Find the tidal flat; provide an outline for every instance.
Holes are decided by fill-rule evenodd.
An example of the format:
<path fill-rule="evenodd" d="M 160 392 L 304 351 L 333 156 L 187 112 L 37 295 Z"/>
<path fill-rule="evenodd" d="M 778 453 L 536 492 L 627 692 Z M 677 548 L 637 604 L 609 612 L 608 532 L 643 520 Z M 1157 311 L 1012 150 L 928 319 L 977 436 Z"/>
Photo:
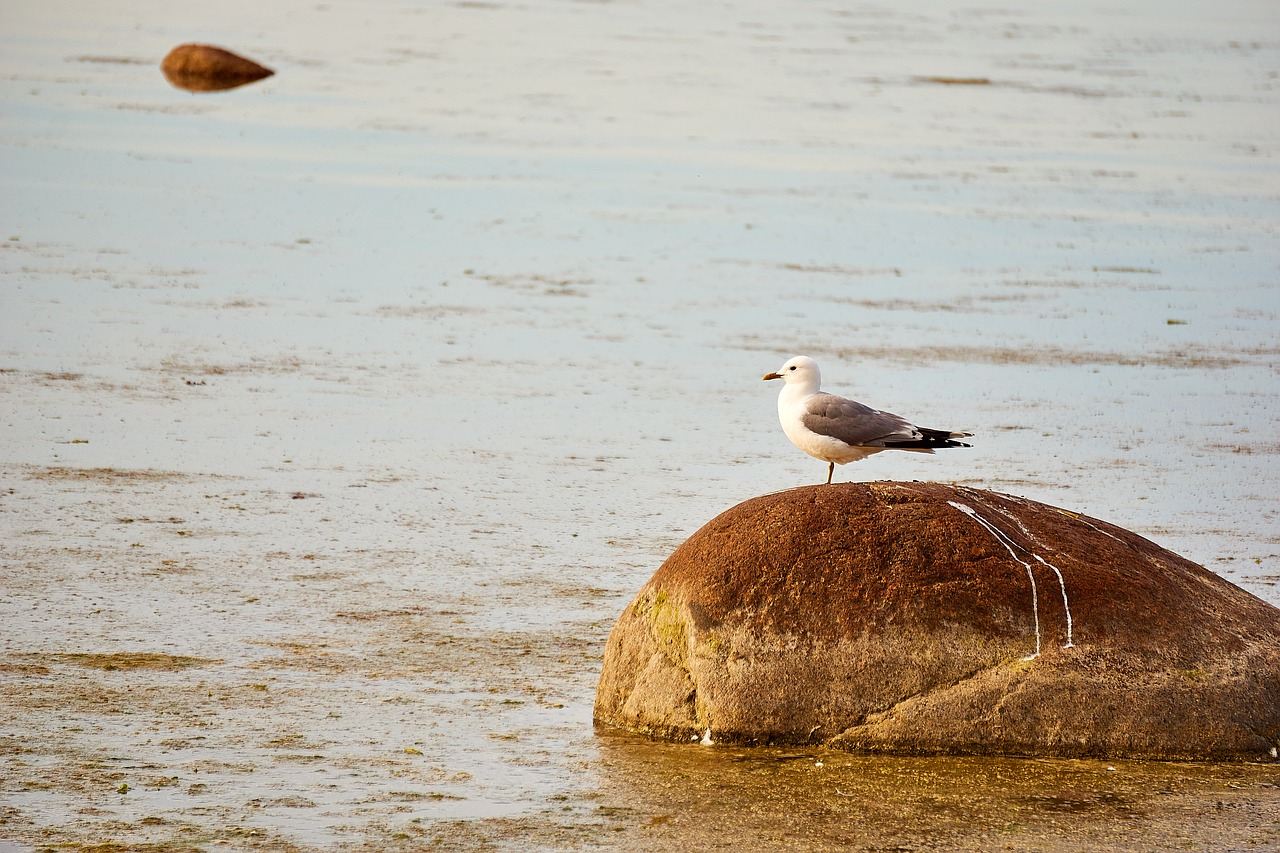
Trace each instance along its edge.
<path fill-rule="evenodd" d="M 837 470 L 837 480 L 935 480 L 1016 494 L 1122 525 L 1280 605 L 1280 345 L 1279 20 L 1268 2 L 962 7 L 931 1 L 911 5 L 431 2 L 174 4 L 61 0 L 6 7 L 0 62 L 0 850 L 788 849 L 1089 851 L 1266 850 L 1280 846 L 1280 766 L 864 756 L 826 751 L 652 743 L 593 727 L 590 707 L 612 622 L 672 549 L 717 513 L 751 497 L 825 479 L 825 467 L 786 442 L 763 374 L 799 352 L 819 359 L 831 391 L 975 434 L 972 449 L 926 458 L 886 454 Z M 166 83 L 158 63 L 177 43 L 212 41 L 273 68 L 275 76 L 229 92 L 189 93 Z"/>

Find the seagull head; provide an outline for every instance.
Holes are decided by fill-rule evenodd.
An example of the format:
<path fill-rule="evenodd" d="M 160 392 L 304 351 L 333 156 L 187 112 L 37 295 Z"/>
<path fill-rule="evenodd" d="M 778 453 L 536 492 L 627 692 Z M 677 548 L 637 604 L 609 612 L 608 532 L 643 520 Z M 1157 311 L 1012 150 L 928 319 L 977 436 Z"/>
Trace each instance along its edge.
<path fill-rule="evenodd" d="M 820 386 L 821 379 L 818 364 L 811 358 L 804 356 L 795 356 L 787 361 L 777 372 L 766 374 L 762 380 L 782 379 L 789 385 L 810 386 L 815 392 Z"/>

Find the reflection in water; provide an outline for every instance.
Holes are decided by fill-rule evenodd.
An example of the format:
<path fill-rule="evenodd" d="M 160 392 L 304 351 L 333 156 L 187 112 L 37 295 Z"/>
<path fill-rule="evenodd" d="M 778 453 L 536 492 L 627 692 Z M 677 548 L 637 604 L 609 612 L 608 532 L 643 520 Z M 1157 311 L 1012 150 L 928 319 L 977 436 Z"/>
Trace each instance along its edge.
<path fill-rule="evenodd" d="M 601 760 L 597 812 L 611 818 L 620 848 L 679 842 L 686 849 L 765 843 L 807 849 L 872 849 L 888 844 L 894 849 L 1090 849 L 1095 838 L 1101 846 L 1136 820 L 1161 822 L 1175 795 L 1194 801 L 1196 792 L 1267 787 L 1275 775 L 1264 766 L 973 757 L 904 757 L 859 755 L 814 748 L 721 748 L 652 742 L 609 729 L 597 730 Z M 1072 824 L 1060 823 L 1064 813 L 1073 816 Z"/>
<path fill-rule="evenodd" d="M 191 43 L 180 45 L 169 52 L 161 63 L 161 69 L 168 81 L 175 87 L 195 92 L 220 91 L 238 87 L 274 75 L 274 71 L 246 58 L 216 46 Z"/>

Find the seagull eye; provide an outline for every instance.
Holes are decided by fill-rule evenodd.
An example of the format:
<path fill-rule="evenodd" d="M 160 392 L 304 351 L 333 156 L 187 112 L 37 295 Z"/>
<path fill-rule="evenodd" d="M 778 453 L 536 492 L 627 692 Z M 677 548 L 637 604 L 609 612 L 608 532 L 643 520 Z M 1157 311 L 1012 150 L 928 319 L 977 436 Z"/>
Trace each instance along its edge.
<path fill-rule="evenodd" d="M 789 368 L 792 371 L 794 371 L 798 368 L 794 365 Z"/>

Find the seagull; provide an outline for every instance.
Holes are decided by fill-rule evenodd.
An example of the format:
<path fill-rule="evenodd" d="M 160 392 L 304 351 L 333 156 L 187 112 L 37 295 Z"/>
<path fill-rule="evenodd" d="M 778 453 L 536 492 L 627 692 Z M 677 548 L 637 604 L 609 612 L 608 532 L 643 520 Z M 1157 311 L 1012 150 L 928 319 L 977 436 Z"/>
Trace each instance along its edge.
<path fill-rule="evenodd" d="M 785 383 L 778 397 L 779 417 L 783 430 L 792 443 L 807 454 L 829 463 L 827 484 L 831 483 L 835 465 L 857 461 L 884 450 L 895 449 L 932 454 L 936 448 L 971 447 L 958 440 L 973 434 L 921 428 L 895 414 L 880 411 L 859 402 L 821 391 L 821 377 L 818 365 L 811 357 L 797 356 L 787 361 L 778 372 L 766 374 L 762 380 L 784 379 Z"/>

